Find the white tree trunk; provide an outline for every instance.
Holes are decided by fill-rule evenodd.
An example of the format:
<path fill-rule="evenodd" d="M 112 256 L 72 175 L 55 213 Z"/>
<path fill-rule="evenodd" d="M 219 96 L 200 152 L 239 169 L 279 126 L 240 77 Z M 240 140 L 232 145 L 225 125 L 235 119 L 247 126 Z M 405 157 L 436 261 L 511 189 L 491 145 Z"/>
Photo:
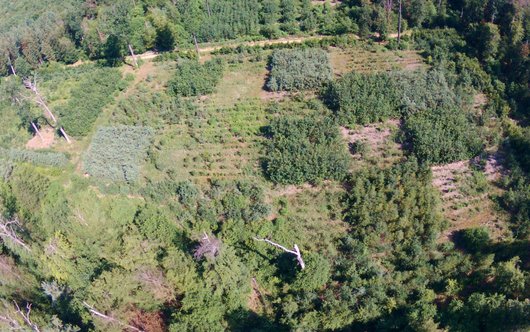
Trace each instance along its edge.
<path fill-rule="evenodd" d="M 61 133 L 69 144 L 71 143 L 71 141 L 69 137 L 66 133 L 63 127 L 59 127 L 61 128 L 59 129 Z"/>
<path fill-rule="evenodd" d="M 13 75 L 16 76 L 17 76 L 16 71 L 12 63 L 11 58 L 8 54 L 7 57 L 10 69 L 11 69 Z"/>
<path fill-rule="evenodd" d="M 107 321 L 114 322 L 120 325 L 125 328 L 130 329 L 134 331 L 140 332 L 144 332 L 144 331 L 133 326 L 127 324 L 111 316 L 109 316 L 96 310 L 93 306 L 89 305 L 87 302 L 83 302 L 83 304 L 90 312 L 90 313 Z"/>
<path fill-rule="evenodd" d="M 36 134 L 38 135 L 42 142 L 44 142 L 44 140 L 39 130 L 33 121 L 31 121 L 31 124 Z"/>
<path fill-rule="evenodd" d="M 135 67 L 138 68 L 138 65 L 135 53 L 134 52 L 131 44 L 128 44 L 128 48 L 130 52 Z"/>
<path fill-rule="evenodd" d="M 291 254 L 295 255 L 300 266 L 302 270 L 305 268 L 305 264 L 302 258 L 301 253 L 297 244 L 294 244 L 294 250 L 290 250 L 283 246 L 267 239 L 261 239 L 254 237 L 254 240 L 259 241 L 263 241 L 283 250 L 284 251 Z"/>
<path fill-rule="evenodd" d="M 198 60 L 200 60 L 200 52 L 196 36 L 197 35 L 193 34 L 193 37 L 195 48 L 197 55 Z"/>
<path fill-rule="evenodd" d="M 0 238 L 7 239 L 11 240 L 15 244 L 20 246 L 28 251 L 31 251 L 29 247 L 19 238 L 15 230 L 17 228 L 21 228 L 21 225 L 18 219 L 16 218 L 12 220 L 6 220 L 0 216 Z"/>
<path fill-rule="evenodd" d="M 398 42 L 398 46 L 400 43 L 401 38 L 401 34 L 402 16 L 402 0 L 399 0 L 399 8 L 398 25 L 398 38 L 397 36 Z"/>

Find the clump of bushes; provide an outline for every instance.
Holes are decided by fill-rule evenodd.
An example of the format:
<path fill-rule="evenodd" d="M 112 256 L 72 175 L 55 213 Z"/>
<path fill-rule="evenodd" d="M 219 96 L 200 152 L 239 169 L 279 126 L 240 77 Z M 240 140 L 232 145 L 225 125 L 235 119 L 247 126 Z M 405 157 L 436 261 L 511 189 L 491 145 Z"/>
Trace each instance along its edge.
<path fill-rule="evenodd" d="M 365 124 L 384 120 L 399 115 L 398 108 L 400 104 L 398 87 L 395 81 L 387 73 L 367 74 L 363 74 L 352 72 L 337 80 L 330 84 L 324 92 L 324 100 L 328 107 L 333 110 L 340 123 L 344 125 Z"/>
<path fill-rule="evenodd" d="M 184 61 L 178 65 L 175 75 L 172 80 L 169 81 L 168 86 L 169 92 L 175 96 L 181 96 L 186 97 L 203 95 L 212 93 L 215 89 L 222 77 L 225 65 L 222 59 L 217 58 L 201 64 L 196 61 Z"/>
<path fill-rule="evenodd" d="M 40 152 L 25 150 L 12 149 L 8 150 L 6 149 L 0 148 L 0 159 L 8 160 L 15 162 L 25 162 L 33 164 L 42 166 L 59 167 L 64 167 L 68 162 L 68 158 L 63 153 L 51 152 Z"/>
<path fill-rule="evenodd" d="M 457 240 L 460 245 L 467 250 L 472 253 L 477 253 L 479 252 L 490 244 L 490 238 L 488 230 L 483 227 L 478 228 L 474 228 L 462 230 L 456 234 Z"/>
<path fill-rule="evenodd" d="M 144 159 L 153 135 L 152 129 L 147 127 L 119 126 L 117 127 L 103 127 L 98 129 L 93 139 L 84 159 L 84 169 L 89 175 L 107 180 L 133 182 L 138 178 L 140 162 Z"/>
<path fill-rule="evenodd" d="M 291 117 L 274 119 L 271 123 L 267 133 L 269 137 L 266 146 L 265 171 L 271 181 L 283 184 L 301 184 L 305 182 L 316 182 L 327 179 L 342 180 L 347 174 L 349 163 L 346 147 L 341 138 L 338 129 L 333 121 L 327 118 L 321 118 L 313 116 L 302 118 L 295 118 Z"/>
<path fill-rule="evenodd" d="M 318 88 L 328 81 L 332 79 L 332 70 L 328 55 L 324 50 L 318 49 L 295 49 L 293 50 L 279 50 L 274 52 L 270 61 L 270 75 L 266 87 L 271 91 L 294 91 Z"/>
<path fill-rule="evenodd" d="M 404 128 L 408 149 L 422 162 L 436 164 L 450 163 L 459 160 L 468 159 L 477 155 L 481 152 L 483 145 L 479 135 L 477 135 L 478 129 L 466 114 L 457 109 L 451 108 L 438 108 L 440 109 L 421 111 L 412 113 L 405 117 Z"/>
<path fill-rule="evenodd" d="M 60 118 L 60 122 L 68 134 L 74 136 L 84 136 L 92 130 L 92 126 L 95 122 L 102 109 L 111 101 L 113 92 L 120 87 L 121 74 L 117 69 L 111 68 L 100 68 L 86 74 L 79 83 L 79 85 L 72 89 L 69 101 L 64 105 L 57 108 Z"/>
<path fill-rule="evenodd" d="M 431 172 L 427 166 L 419 164 L 416 160 L 412 159 L 390 168 L 382 169 L 374 168 L 366 169 L 352 175 L 348 183 L 349 190 L 345 197 L 345 218 L 352 226 L 352 236 L 358 241 L 372 247 L 378 251 L 392 249 L 406 250 L 406 246 L 413 243 L 420 245 L 428 245 L 435 242 L 439 231 L 443 228 L 443 217 L 438 209 L 437 192 L 432 188 Z M 412 255 L 403 259 L 410 260 L 407 264 L 414 264 Z"/>
<path fill-rule="evenodd" d="M 349 126 L 357 124 L 364 124 L 382 121 L 416 111 L 441 107 L 454 107 L 458 105 L 457 98 L 446 78 L 444 72 L 439 70 L 431 70 L 426 72 L 402 72 L 363 74 L 352 72 L 333 82 L 323 91 L 323 100 L 334 113 L 340 123 Z"/>

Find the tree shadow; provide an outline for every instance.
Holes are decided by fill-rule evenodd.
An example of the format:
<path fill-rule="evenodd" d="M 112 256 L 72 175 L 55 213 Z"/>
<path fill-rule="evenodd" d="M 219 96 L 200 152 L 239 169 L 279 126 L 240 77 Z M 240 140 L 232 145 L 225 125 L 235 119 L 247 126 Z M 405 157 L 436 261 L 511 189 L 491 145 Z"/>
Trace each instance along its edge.
<path fill-rule="evenodd" d="M 250 310 L 241 308 L 228 316 L 227 319 L 229 326 L 228 330 L 238 332 L 248 332 L 271 331 L 286 331 L 290 330 L 286 327 L 281 325 L 267 317 L 258 314 Z"/>

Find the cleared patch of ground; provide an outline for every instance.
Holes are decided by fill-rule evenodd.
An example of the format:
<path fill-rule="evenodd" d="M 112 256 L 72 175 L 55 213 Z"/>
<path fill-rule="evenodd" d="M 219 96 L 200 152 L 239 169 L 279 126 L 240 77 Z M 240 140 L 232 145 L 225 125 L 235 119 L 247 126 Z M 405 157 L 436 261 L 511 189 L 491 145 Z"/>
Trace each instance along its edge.
<path fill-rule="evenodd" d="M 492 238 L 496 239 L 502 236 L 506 231 L 506 227 L 503 216 L 495 208 L 494 203 L 491 199 L 498 189 L 489 181 L 497 171 L 493 166 L 485 166 L 485 171 L 480 169 L 472 168 L 470 161 L 459 161 L 447 165 L 435 166 L 431 168 L 433 175 L 433 186 L 439 190 L 441 195 L 443 213 L 450 223 L 449 227 L 441 235 L 439 241 L 441 242 L 448 241 L 456 231 L 470 228 L 481 227 L 487 227 Z M 486 165 L 488 164 L 488 160 L 494 160 L 493 156 L 487 158 Z"/>
<path fill-rule="evenodd" d="M 415 70 L 426 66 L 421 57 L 416 51 L 391 51 L 379 45 L 360 45 L 355 47 L 343 49 L 343 48 L 330 47 L 329 52 L 332 65 L 335 75 L 340 76 L 351 71 L 362 72 L 372 72 L 398 70 Z"/>
<path fill-rule="evenodd" d="M 392 119 L 382 123 L 376 123 L 354 129 L 349 129 L 341 126 L 341 133 L 344 138 L 349 144 L 350 151 L 354 160 L 353 167 L 355 169 L 365 166 L 365 162 L 383 167 L 393 163 L 399 160 L 403 154 L 401 145 L 395 142 L 393 138 L 393 134 L 398 131 L 400 123 L 399 120 Z"/>
<path fill-rule="evenodd" d="M 26 149 L 45 149 L 49 148 L 54 144 L 55 138 L 55 131 L 53 128 L 46 126 L 40 130 L 40 135 L 37 134 L 26 143 Z"/>

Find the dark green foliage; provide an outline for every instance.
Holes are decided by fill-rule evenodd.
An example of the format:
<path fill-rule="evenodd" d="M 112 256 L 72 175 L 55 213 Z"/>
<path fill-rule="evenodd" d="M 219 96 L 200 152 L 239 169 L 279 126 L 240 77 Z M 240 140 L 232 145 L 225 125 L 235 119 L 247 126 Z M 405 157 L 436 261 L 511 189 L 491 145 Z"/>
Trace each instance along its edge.
<path fill-rule="evenodd" d="M 475 293 L 470 295 L 466 301 L 457 300 L 453 300 L 450 304 L 449 310 L 450 314 L 450 326 L 456 331 L 516 331 L 527 328 L 530 317 L 530 304 L 528 300 L 524 301 L 519 301 L 508 299 L 502 294 L 496 294 L 488 295 L 480 293 Z"/>
<path fill-rule="evenodd" d="M 154 132 L 149 127 L 136 127 L 120 126 L 118 127 L 103 127 L 98 129 L 85 156 L 83 165 L 84 169 L 89 175 L 106 180 L 133 182 L 138 179 L 140 163 L 144 160 Z"/>
<path fill-rule="evenodd" d="M 443 225 L 443 220 L 437 205 L 437 197 L 431 185 L 431 175 L 429 169 L 413 160 L 405 162 L 400 165 L 384 170 L 373 169 L 353 175 L 350 181 L 351 189 L 346 198 L 346 208 L 345 215 L 348 222 L 352 224 L 355 237 L 362 240 L 366 245 L 376 248 L 400 248 L 414 250 L 414 243 L 427 244 L 432 244 Z M 414 261 L 414 256 L 409 253 L 408 260 Z"/>
<path fill-rule="evenodd" d="M 198 39 L 202 41 L 206 41 L 228 39 L 234 39 L 238 37 L 259 35 L 259 13 L 258 9 L 260 5 L 258 0 L 219 0 L 208 2 L 210 8 L 205 8 L 208 13 L 209 17 L 205 18 L 205 23 L 200 26 L 197 35 Z"/>
<path fill-rule="evenodd" d="M 300 50 L 281 50 L 275 51 L 272 55 L 269 65 L 271 69 L 266 86 L 270 91 L 294 91 L 319 88 L 332 78 L 332 69 L 330 64 L 328 55 L 324 50 L 318 49 L 304 49 Z"/>
<path fill-rule="evenodd" d="M 488 230 L 485 228 L 473 228 L 469 229 L 466 229 L 459 232 L 456 236 L 458 243 L 470 252 L 475 253 L 479 252 L 490 244 L 490 239 Z"/>
<path fill-rule="evenodd" d="M 13 195 L 16 199 L 18 208 L 27 216 L 37 212 L 40 208 L 40 204 L 45 195 L 50 183 L 46 177 L 36 172 L 29 166 L 23 166 L 19 167 L 16 167 L 13 173 L 9 179 L 9 183 L 12 189 Z"/>
<path fill-rule="evenodd" d="M 372 122 L 381 121 L 393 117 L 399 116 L 398 108 L 399 106 L 399 96 L 397 83 L 386 74 L 360 74 L 352 72 L 337 80 L 330 84 L 324 93 L 324 99 L 329 108 L 333 110 L 340 123 L 350 125 L 357 124 L 364 124 Z"/>
<path fill-rule="evenodd" d="M 165 245 L 174 245 L 179 237 L 179 233 L 176 222 L 171 219 L 155 206 L 151 205 L 147 205 L 141 209 L 140 213 L 135 218 L 135 222 L 138 226 L 141 233 L 148 239 L 152 241 L 160 241 Z"/>
<path fill-rule="evenodd" d="M 102 68 L 93 71 L 83 77 L 79 83 L 71 92 L 71 97 L 65 105 L 57 108 L 60 117 L 60 121 L 69 135 L 78 136 L 84 136 L 92 130 L 92 127 L 103 108 L 112 100 L 113 93 L 119 86 L 121 75 L 119 71 L 115 69 Z"/>
<path fill-rule="evenodd" d="M 297 272 L 296 279 L 293 284 L 293 288 L 297 290 L 312 291 L 317 290 L 327 283 L 329 281 L 331 268 L 328 261 L 323 257 L 317 254 L 310 254 L 305 256 L 304 261 L 306 265 L 306 268 L 298 273 Z"/>
<path fill-rule="evenodd" d="M 358 124 L 364 124 L 381 121 L 421 110 L 443 107 L 456 107 L 460 105 L 451 85 L 447 81 L 444 72 L 440 70 L 430 70 L 423 72 L 399 72 L 368 74 L 350 73 L 331 83 L 323 92 L 322 97 L 329 108 L 334 111 L 336 117 L 341 124 L 351 126 Z"/>
<path fill-rule="evenodd" d="M 265 171 L 270 180 L 276 183 L 287 184 L 300 184 L 306 182 L 317 182 L 328 179 L 333 180 L 342 180 L 347 173 L 349 161 L 346 151 L 346 147 L 339 134 L 337 126 L 331 119 L 310 116 L 301 119 L 288 117 L 274 119 L 268 129 L 269 139 L 266 144 Z"/>
<path fill-rule="evenodd" d="M 419 111 L 406 116 L 404 124 L 404 130 L 410 147 L 410 151 L 422 162 L 438 164 L 445 163 L 449 163 L 454 161 L 468 159 L 477 155 L 483 148 L 480 137 L 477 133 L 477 127 L 469 120 L 467 115 L 461 111 L 451 108 L 441 108 L 430 111 Z"/>
<path fill-rule="evenodd" d="M 510 175 L 506 179 L 508 191 L 501 197 L 501 204 L 511 215 L 511 228 L 517 238 L 526 239 L 530 234 L 530 158 L 528 152 L 530 148 L 530 129 L 526 128 L 523 130 L 512 132 L 506 145 L 508 154 L 508 164 L 512 170 Z"/>
<path fill-rule="evenodd" d="M 222 60 L 217 58 L 202 64 L 195 61 L 185 61 L 179 64 L 174 77 L 168 84 L 169 92 L 176 96 L 183 96 L 187 97 L 192 96 L 197 96 L 212 93 L 223 76 L 224 64 Z"/>
<path fill-rule="evenodd" d="M 24 162 L 31 163 L 37 165 L 55 167 L 62 167 L 66 166 L 68 162 L 68 158 L 64 154 L 55 152 L 39 152 L 27 150 L 21 150 L 13 149 L 7 150 L 0 147 L 0 159 L 3 159 L 7 161 L 18 162 Z"/>

